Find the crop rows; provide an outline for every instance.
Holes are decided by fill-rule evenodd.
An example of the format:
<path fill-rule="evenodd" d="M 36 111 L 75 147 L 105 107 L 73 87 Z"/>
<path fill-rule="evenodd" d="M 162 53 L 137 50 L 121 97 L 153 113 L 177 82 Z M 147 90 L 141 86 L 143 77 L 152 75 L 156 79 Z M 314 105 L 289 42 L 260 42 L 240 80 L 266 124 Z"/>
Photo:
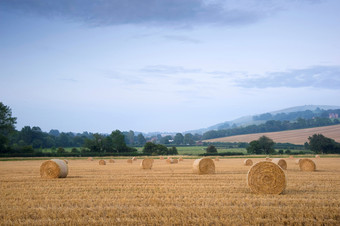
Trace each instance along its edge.
<path fill-rule="evenodd" d="M 166 164 L 164 160 L 155 160 L 152 170 L 143 170 L 139 168 L 140 159 L 128 165 L 125 159 L 99 166 L 98 161 L 70 160 L 68 177 L 63 179 L 42 179 L 39 174 L 39 167 L 43 161 L 22 161 L 0 162 L 0 225 L 7 225 L 83 225 L 87 224 L 100 225 L 112 225 L 116 224 L 133 225 L 159 225 L 168 224 L 191 225 L 222 225 L 284 224 L 307 225 L 340 225 L 340 159 L 315 159 L 317 166 L 317 172 L 301 172 L 293 159 L 287 159 L 288 168 L 286 172 L 287 182 L 287 187 L 283 195 L 256 195 L 251 193 L 246 183 L 246 176 L 250 166 L 243 166 L 243 159 L 223 159 L 216 163 L 216 175 L 194 175 L 191 170 L 193 160 L 186 159 L 178 164 Z"/>

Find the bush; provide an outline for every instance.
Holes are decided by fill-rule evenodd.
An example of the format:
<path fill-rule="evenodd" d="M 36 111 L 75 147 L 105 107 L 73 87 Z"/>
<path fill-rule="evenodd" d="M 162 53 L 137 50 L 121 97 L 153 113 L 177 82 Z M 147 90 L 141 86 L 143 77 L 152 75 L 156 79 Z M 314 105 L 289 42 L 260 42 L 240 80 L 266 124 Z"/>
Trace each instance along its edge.
<path fill-rule="evenodd" d="M 206 153 L 209 154 L 213 154 L 217 153 L 217 150 L 215 146 L 213 145 L 209 145 L 206 150 Z"/>

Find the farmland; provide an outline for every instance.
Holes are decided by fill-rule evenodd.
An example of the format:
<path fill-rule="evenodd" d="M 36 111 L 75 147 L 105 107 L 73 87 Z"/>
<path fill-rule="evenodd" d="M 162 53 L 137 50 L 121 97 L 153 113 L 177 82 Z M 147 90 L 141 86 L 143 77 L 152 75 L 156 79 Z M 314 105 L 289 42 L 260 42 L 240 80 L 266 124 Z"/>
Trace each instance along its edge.
<path fill-rule="evenodd" d="M 246 183 L 246 176 L 250 167 L 243 165 L 243 159 L 222 159 L 216 163 L 216 175 L 196 175 L 192 173 L 193 159 L 187 159 L 177 164 L 166 164 L 164 160 L 155 160 L 152 170 L 143 170 L 139 168 L 140 159 L 128 165 L 124 159 L 120 159 L 106 165 L 98 165 L 98 159 L 92 161 L 72 159 L 69 162 L 69 173 L 66 179 L 41 179 L 39 170 L 42 160 L 0 162 L 0 225 L 22 224 L 29 225 L 84 225 L 88 224 L 95 225 L 167 225 L 171 224 L 186 225 L 228 225 L 279 224 L 314 225 L 340 225 L 340 158 L 321 158 L 313 159 L 317 165 L 317 172 L 301 172 L 293 159 L 286 159 L 288 166 L 286 171 L 287 185 L 285 192 L 281 195 L 256 195 L 251 193 Z M 262 159 L 253 159 L 254 163 Z"/>
<path fill-rule="evenodd" d="M 204 140 L 204 142 L 250 142 L 256 140 L 260 137 L 264 135 L 272 139 L 277 143 L 287 143 L 298 144 L 302 145 L 306 142 L 308 142 L 308 137 L 314 134 L 322 134 L 327 137 L 331 138 L 340 143 L 340 125 L 335 125 L 333 126 L 329 126 L 319 127 L 304 129 L 275 132 L 259 133 L 253 134 L 239 135 L 227 137 L 218 138 L 214 139 Z"/>

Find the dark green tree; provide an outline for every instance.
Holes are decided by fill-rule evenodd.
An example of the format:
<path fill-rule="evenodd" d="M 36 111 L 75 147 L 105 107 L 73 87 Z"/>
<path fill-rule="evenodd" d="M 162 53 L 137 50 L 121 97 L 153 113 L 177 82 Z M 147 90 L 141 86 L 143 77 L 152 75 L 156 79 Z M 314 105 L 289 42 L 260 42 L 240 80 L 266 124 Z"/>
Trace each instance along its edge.
<path fill-rule="evenodd" d="M 325 137 L 324 135 L 320 134 L 315 134 L 308 138 L 310 150 L 318 154 L 339 153 L 340 153 L 340 144 L 334 141 L 333 139 Z"/>
<path fill-rule="evenodd" d="M 206 153 L 209 154 L 213 154 L 217 153 L 217 150 L 215 146 L 213 145 L 209 145 L 206 150 Z"/>
<path fill-rule="evenodd" d="M 181 133 L 177 133 L 174 138 L 174 142 L 176 145 L 180 145 L 184 143 L 184 137 Z"/>
<path fill-rule="evenodd" d="M 142 145 L 141 146 L 145 145 L 146 141 L 146 140 L 142 133 L 140 133 L 139 135 L 138 133 L 137 139 L 138 145 Z"/>
<path fill-rule="evenodd" d="M 188 133 L 184 135 L 184 144 L 188 145 L 192 145 L 195 144 L 194 137 L 191 133 Z"/>
<path fill-rule="evenodd" d="M 1 101 L 0 104 L 0 152 L 6 152 L 8 148 L 8 142 L 10 138 L 11 133 L 15 132 L 16 117 L 12 117 L 12 112 L 10 108 L 2 103 Z"/>
<path fill-rule="evenodd" d="M 274 147 L 275 144 L 273 140 L 265 136 L 262 136 L 258 139 L 260 147 L 262 151 L 262 153 L 267 154 L 271 154 L 275 152 Z"/>
<path fill-rule="evenodd" d="M 250 154 L 261 154 L 262 152 L 260 145 L 258 140 L 255 140 L 250 142 L 248 147 L 245 149 L 247 149 L 247 153 Z"/>

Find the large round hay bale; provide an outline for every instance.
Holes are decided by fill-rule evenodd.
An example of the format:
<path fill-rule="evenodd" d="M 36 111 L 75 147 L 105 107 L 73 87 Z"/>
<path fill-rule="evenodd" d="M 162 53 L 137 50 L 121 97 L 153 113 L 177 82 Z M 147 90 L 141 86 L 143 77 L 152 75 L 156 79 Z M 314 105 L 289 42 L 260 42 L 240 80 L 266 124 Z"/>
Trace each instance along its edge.
<path fill-rule="evenodd" d="M 110 159 L 109 162 L 110 163 L 115 163 L 115 160 L 114 159 Z"/>
<path fill-rule="evenodd" d="M 197 174 L 214 174 L 215 172 L 215 165 L 213 160 L 209 158 L 204 158 L 200 159 L 196 159 L 193 164 L 193 172 Z"/>
<path fill-rule="evenodd" d="M 100 160 L 99 163 L 99 165 L 106 165 L 106 161 L 104 160 Z"/>
<path fill-rule="evenodd" d="M 40 173 L 41 177 L 46 178 L 63 178 L 67 177 L 68 171 L 68 167 L 66 163 L 62 160 L 58 159 L 51 159 L 53 160 L 48 160 L 42 163 L 42 164 L 40 167 Z"/>
<path fill-rule="evenodd" d="M 145 158 L 147 159 L 143 159 L 140 165 L 141 169 L 151 169 L 153 164 L 153 159 Z"/>
<path fill-rule="evenodd" d="M 244 165 L 247 166 L 252 166 L 253 165 L 253 161 L 250 159 L 245 159 L 244 161 Z"/>
<path fill-rule="evenodd" d="M 127 163 L 132 163 L 134 161 L 131 159 L 127 159 Z"/>
<path fill-rule="evenodd" d="M 88 161 L 93 161 L 93 157 L 88 157 Z"/>
<path fill-rule="evenodd" d="M 247 181 L 249 188 L 250 186 L 251 191 L 257 194 L 281 194 L 284 190 L 286 186 L 286 179 L 285 174 L 281 167 L 276 164 L 272 162 L 266 161 L 262 161 L 253 165 L 248 172 L 247 177 Z"/>
<path fill-rule="evenodd" d="M 300 170 L 303 171 L 315 171 L 316 169 L 316 164 L 310 159 L 300 159 L 299 164 Z"/>
<path fill-rule="evenodd" d="M 272 160 L 274 161 L 273 162 L 278 165 L 284 170 L 288 169 L 287 168 L 287 163 L 284 159 L 276 158 Z"/>

